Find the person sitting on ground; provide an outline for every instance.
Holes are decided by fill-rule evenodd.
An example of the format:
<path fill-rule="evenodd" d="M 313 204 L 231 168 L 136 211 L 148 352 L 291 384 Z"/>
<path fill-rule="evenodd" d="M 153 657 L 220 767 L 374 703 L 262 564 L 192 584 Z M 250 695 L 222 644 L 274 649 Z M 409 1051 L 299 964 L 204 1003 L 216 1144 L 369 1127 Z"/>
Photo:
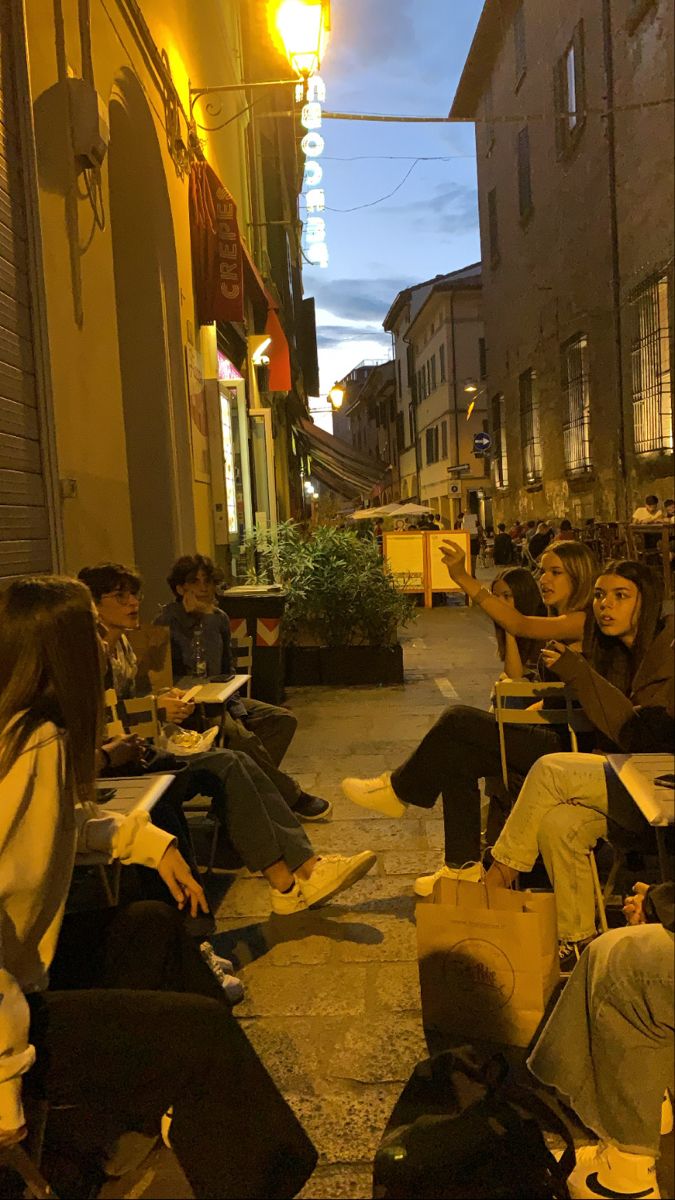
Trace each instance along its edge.
<path fill-rule="evenodd" d="M 592 943 L 582 955 L 526 1063 L 537 1080 L 553 1089 L 600 1141 L 576 1148 L 576 1164 L 567 1181 L 571 1200 L 604 1197 L 659 1200 L 660 1192 L 656 1176 L 665 1088 L 673 1090 L 674 887 L 672 882 L 649 887 L 638 883 L 624 909 L 630 928 L 610 930 Z M 663 1132 L 673 1127 L 671 1108 Z"/>
<path fill-rule="evenodd" d="M 509 537 L 515 542 L 520 541 L 524 535 L 524 527 L 518 518 L 512 527 L 509 531 Z"/>
<path fill-rule="evenodd" d="M 506 531 L 506 527 L 504 523 L 498 523 L 498 531 L 494 539 L 493 556 L 494 565 L 497 566 L 509 565 L 513 562 L 514 550 L 512 537 Z"/>
<path fill-rule="evenodd" d="M 223 577 L 210 559 L 202 555 L 182 556 L 174 563 L 167 581 L 175 597 L 174 601 L 163 608 L 152 623 L 169 628 L 174 679 L 200 675 L 195 657 L 195 646 L 200 647 L 205 676 L 230 678 L 235 672 L 229 620 L 217 603 L 216 588 Z M 330 816 L 332 805 L 327 800 L 305 792 L 297 781 L 279 768 L 297 728 L 297 719 L 289 710 L 237 695 L 228 702 L 222 715 L 223 744 L 231 749 L 244 751 L 261 767 L 299 819 L 304 821 L 325 820 Z"/>
<path fill-rule="evenodd" d="M 494 715 L 480 709 L 459 705 L 447 708 L 408 759 L 393 772 L 387 772 L 373 779 L 346 779 L 341 783 L 346 796 L 357 804 L 392 817 L 402 817 L 409 805 L 430 809 L 442 793 L 445 843 L 444 865 L 433 875 L 420 877 L 414 885 L 417 895 L 431 895 L 436 879 L 440 877 L 479 879 L 480 866 L 463 869 L 467 863 L 477 864 L 480 857 L 481 810 L 478 782 L 481 778 L 501 775 L 500 739 Z M 476 582 L 465 569 L 463 551 L 452 543 L 445 543 L 445 552 L 450 575 L 499 626 L 516 637 L 546 641 L 551 635 L 566 643 L 581 646 L 596 573 L 594 560 L 587 548 L 578 543 L 567 543 L 543 556 L 539 589 L 550 616 L 526 616 Z M 508 760 L 513 769 L 523 776 L 542 755 L 570 747 L 562 732 L 546 726 L 511 725 L 505 732 Z"/>
<path fill-rule="evenodd" d="M 71 1108 L 87 1117 L 70 1125 L 69 1152 L 79 1148 L 96 1162 L 127 1129 L 159 1133 L 163 1113 L 165 1129 L 195 1198 L 295 1196 L 315 1168 L 317 1153 L 224 1002 L 223 990 L 204 967 L 199 975 L 198 951 L 177 936 L 173 947 L 188 960 L 182 992 L 162 990 L 177 979 L 178 963 L 167 974 L 153 943 L 130 942 L 111 910 L 79 951 L 67 992 L 46 988 L 63 916 L 78 847 L 156 866 L 180 904 L 199 904 L 200 892 L 170 838 L 148 824 L 146 813 L 116 816 L 95 803 L 95 751 L 102 719 L 102 670 L 90 592 L 77 580 L 45 577 L 12 581 L 0 596 L 0 988 L 0 1147 L 19 1144 L 27 1135 L 24 1100 L 36 1099 Z M 113 947 L 107 932 L 115 925 L 117 934 Z"/>
<path fill-rule="evenodd" d="M 324 902 L 347 888 L 372 869 L 377 857 L 369 851 L 349 857 L 339 855 L 317 856 L 297 818 L 266 773 L 244 752 L 228 749 L 210 749 L 190 756 L 152 813 L 153 823 L 173 834 L 194 871 L 189 833 L 181 805 L 196 795 L 210 796 L 215 813 L 238 856 L 250 871 L 263 874 L 270 885 L 271 911 L 284 916 Z M 136 627 L 139 595 L 121 582 L 119 591 L 102 592 L 111 567 L 107 565 L 101 568 L 84 568 L 80 573 L 81 582 L 91 586 L 99 619 L 103 618 L 106 629 L 106 654 L 116 631 Z M 104 741 L 100 753 L 99 774 L 142 774 L 143 743 L 130 736 Z M 188 918 L 188 931 L 197 938 L 209 931 L 209 921 Z M 173 721 L 179 724 L 193 709 L 178 699 L 173 708 Z M 173 756 L 156 751 L 155 770 L 172 769 Z M 136 677 L 125 672 L 125 686 L 133 693 Z M 130 576 L 128 569 L 120 568 L 122 581 Z M 145 880 L 146 895 L 151 881 Z M 181 703 L 186 713 L 178 710 Z"/>
<path fill-rule="evenodd" d="M 665 753 L 672 749 L 675 733 L 673 689 L 673 618 L 661 619 L 662 585 L 657 573 L 644 564 L 624 560 L 608 564 L 594 585 L 595 645 L 588 650 L 601 672 L 586 660 L 558 643 L 550 643 L 541 653 L 548 669 L 573 687 L 584 712 L 598 731 L 597 748 L 644 753 Z M 596 936 L 594 894 L 589 854 L 598 839 L 608 837 L 608 820 L 636 835 L 646 831 L 643 815 L 602 755 L 561 753 L 542 756 L 532 767 L 491 854 L 493 862 L 486 879 L 496 886 L 513 883 L 521 872 L 530 871 L 540 853 L 555 891 L 562 966 L 573 965 L 586 943 Z"/>
<path fill-rule="evenodd" d="M 657 496 L 651 494 L 646 497 L 643 505 L 636 508 L 632 515 L 632 522 L 637 524 L 661 522 L 663 515 L 659 505 L 659 501 Z"/>

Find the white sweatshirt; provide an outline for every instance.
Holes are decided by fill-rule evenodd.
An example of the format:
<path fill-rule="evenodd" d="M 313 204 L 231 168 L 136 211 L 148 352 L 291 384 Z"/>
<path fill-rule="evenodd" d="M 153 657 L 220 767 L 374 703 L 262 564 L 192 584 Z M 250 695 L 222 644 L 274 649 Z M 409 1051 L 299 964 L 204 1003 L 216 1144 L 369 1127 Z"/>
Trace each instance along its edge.
<path fill-rule="evenodd" d="M 150 824 L 148 813 L 116 814 L 93 803 L 77 804 L 66 785 L 64 734 L 51 723 L 44 723 L 34 732 L 9 773 L 0 780 L 0 1129 L 11 1130 L 22 1125 L 21 1077 L 35 1061 L 35 1051 L 28 1041 L 29 1011 L 23 993 L 43 990 L 48 984 L 48 971 L 55 951 L 77 852 L 100 852 L 125 863 L 155 867 L 175 838 Z"/>

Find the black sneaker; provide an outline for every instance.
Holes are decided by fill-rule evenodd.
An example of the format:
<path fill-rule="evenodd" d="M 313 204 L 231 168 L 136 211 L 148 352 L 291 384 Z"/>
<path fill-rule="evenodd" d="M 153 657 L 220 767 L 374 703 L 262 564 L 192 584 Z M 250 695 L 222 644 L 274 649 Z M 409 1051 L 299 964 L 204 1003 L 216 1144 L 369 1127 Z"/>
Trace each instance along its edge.
<path fill-rule="evenodd" d="M 298 802 L 293 809 L 294 812 L 300 821 L 309 822 L 328 819 L 332 811 L 332 805 L 329 801 L 302 791 Z"/>
<path fill-rule="evenodd" d="M 583 952 L 593 939 L 591 938 L 578 942 L 559 942 L 559 953 L 560 973 L 564 976 L 569 976 L 572 972 L 580 958 Z"/>

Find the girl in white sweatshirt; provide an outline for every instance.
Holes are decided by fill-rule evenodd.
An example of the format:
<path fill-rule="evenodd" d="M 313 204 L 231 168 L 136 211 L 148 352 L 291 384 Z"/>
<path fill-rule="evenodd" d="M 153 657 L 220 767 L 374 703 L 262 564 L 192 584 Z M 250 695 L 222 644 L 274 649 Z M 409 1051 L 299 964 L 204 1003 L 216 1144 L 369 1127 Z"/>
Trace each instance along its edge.
<path fill-rule="evenodd" d="M 171 1142 L 196 1196 L 293 1196 L 313 1170 L 316 1152 L 239 1029 L 217 986 L 201 995 L 165 991 L 131 990 L 138 983 L 106 990 L 80 990 L 76 978 L 68 991 L 46 991 L 77 850 L 102 851 L 123 861 L 157 868 L 179 904 L 196 910 L 204 897 L 169 834 L 154 827 L 142 812 L 124 817 L 99 808 L 95 801 L 95 755 L 101 724 L 101 663 L 89 591 L 73 579 L 48 578 L 18 580 L 0 594 L 0 1147 L 26 1137 L 22 1092 L 79 1109 L 90 1136 L 90 1154 L 102 1153 L 126 1129 L 157 1132 L 162 1114 L 172 1107 Z M 130 946 L 127 958 L 143 956 L 144 946 Z M 125 981 L 140 977 L 132 971 L 121 971 Z"/>

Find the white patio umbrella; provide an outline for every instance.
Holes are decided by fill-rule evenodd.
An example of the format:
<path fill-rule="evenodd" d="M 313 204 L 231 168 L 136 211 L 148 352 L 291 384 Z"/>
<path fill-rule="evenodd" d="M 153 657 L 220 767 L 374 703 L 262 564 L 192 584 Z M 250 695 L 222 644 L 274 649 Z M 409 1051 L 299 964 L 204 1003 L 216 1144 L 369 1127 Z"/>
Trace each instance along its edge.
<path fill-rule="evenodd" d="M 431 514 L 431 509 L 427 506 L 419 505 L 411 502 L 398 505 L 389 511 L 388 515 L 393 516 L 404 516 L 411 515 Z"/>

